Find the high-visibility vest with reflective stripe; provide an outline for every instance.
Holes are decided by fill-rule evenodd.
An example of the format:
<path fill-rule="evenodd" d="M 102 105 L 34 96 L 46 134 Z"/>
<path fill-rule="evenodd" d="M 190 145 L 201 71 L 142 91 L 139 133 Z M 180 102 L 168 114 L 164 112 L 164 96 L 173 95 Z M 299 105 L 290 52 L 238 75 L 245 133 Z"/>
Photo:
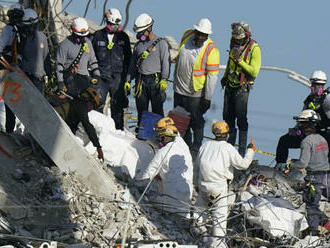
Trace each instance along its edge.
<path fill-rule="evenodd" d="M 209 37 L 207 41 L 204 45 L 201 51 L 198 55 L 195 61 L 193 68 L 193 89 L 196 91 L 203 89 L 207 78 L 207 74 L 217 75 L 219 72 L 220 55 L 218 49 Z M 188 29 L 190 30 L 186 30 L 181 40 L 179 51 L 179 53 L 187 40 L 194 34 L 194 30 Z"/>
<path fill-rule="evenodd" d="M 233 87 L 239 87 L 240 85 L 240 75 L 242 71 L 242 67 L 241 66 L 237 66 L 233 60 L 231 59 L 229 59 L 228 70 L 227 68 L 228 72 L 227 77 L 230 82 L 230 86 Z M 255 47 L 259 47 L 257 43 L 255 41 L 251 47 L 246 59 L 246 63 L 249 64 L 250 64 L 252 52 Z M 252 84 L 255 79 L 246 73 L 246 76 L 245 83 Z M 242 53 L 240 57 L 243 60 L 246 52 L 247 46 Z M 229 55 L 229 57 L 232 57 L 232 52 L 233 50 L 231 48 Z"/>

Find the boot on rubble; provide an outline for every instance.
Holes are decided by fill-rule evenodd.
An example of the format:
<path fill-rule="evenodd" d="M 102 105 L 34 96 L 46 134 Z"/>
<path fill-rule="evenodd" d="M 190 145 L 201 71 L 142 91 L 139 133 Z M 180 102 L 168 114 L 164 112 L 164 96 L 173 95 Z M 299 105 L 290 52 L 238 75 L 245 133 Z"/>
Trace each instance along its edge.
<path fill-rule="evenodd" d="M 245 153 L 247 145 L 247 138 L 248 132 L 246 131 L 239 131 L 239 147 L 238 151 L 241 156 L 244 157 L 245 155 Z"/>

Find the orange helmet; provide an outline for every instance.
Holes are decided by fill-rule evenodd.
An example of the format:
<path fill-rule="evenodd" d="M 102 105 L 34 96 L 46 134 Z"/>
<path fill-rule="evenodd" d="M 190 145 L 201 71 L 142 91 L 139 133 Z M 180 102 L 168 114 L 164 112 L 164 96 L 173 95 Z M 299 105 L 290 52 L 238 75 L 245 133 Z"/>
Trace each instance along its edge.
<path fill-rule="evenodd" d="M 214 123 L 213 122 L 212 129 L 212 133 L 216 136 L 221 136 L 228 133 L 229 131 L 229 127 L 227 123 L 223 121 L 218 121 Z"/>

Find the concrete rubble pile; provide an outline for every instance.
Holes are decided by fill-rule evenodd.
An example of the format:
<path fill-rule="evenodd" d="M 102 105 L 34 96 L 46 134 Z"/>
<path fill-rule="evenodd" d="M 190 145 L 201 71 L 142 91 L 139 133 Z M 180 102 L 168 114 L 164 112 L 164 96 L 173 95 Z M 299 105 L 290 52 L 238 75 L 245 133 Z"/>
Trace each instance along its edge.
<path fill-rule="evenodd" d="M 117 189 L 115 195 L 104 198 L 91 194 L 87 187 L 77 179 L 74 172 L 63 173 L 41 152 L 36 152 L 26 139 L 19 135 L 8 136 L 1 133 L 1 138 L 6 137 L 11 144 L 11 150 L 15 157 L 15 161 L 11 160 L 11 164 L 1 165 L 0 216 L 0 241 L 2 237 L 9 243 L 16 237 L 36 237 L 48 240 L 58 241 L 60 245 L 69 245 L 81 243 L 87 246 L 104 247 L 114 245 L 122 236 L 127 215 L 128 203 L 132 204 L 128 233 L 128 240 L 175 240 L 182 244 L 198 244 L 202 247 L 202 235 L 191 232 L 193 226 L 190 222 L 171 216 L 152 203 L 146 196 L 138 207 L 135 203 L 141 194 L 131 179 L 124 175 L 115 175 L 109 166 L 104 165 L 103 167 L 116 183 Z M 298 240 L 290 236 L 283 235 L 275 236 L 264 227 L 262 221 L 249 221 L 249 215 L 263 214 L 260 208 L 245 209 L 246 214 L 242 216 L 241 204 L 245 204 L 256 196 L 260 199 L 272 198 L 290 202 L 296 212 L 304 213 L 304 208 L 301 197 L 288 185 L 273 178 L 264 176 L 269 172 L 269 168 L 259 166 L 259 171 L 251 169 L 252 178 L 245 192 L 240 193 L 241 181 L 234 184 L 232 190 L 237 191 L 236 196 L 240 196 L 240 200 L 234 203 L 228 225 L 228 238 L 233 247 L 240 247 L 244 242 L 253 247 L 263 246 L 270 247 L 274 244 L 290 245 L 296 247 L 308 247 L 311 241 Z M 330 215 L 330 206 L 328 202 L 322 201 L 321 207 L 328 220 Z M 329 235 L 321 238 L 317 241 L 321 248 L 329 241 Z M 22 242 L 29 242 L 34 245 L 41 244 L 38 240 L 18 238 Z M 243 240 L 244 235 L 252 238 Z M 240 234 L 245 228 L 245 234 Z M 283 217 L 280 211 L 279 218 Z M 16 236 L 5 236 L 9 234 Z M 290 222 L 290 218 L 285 221 Z"/>

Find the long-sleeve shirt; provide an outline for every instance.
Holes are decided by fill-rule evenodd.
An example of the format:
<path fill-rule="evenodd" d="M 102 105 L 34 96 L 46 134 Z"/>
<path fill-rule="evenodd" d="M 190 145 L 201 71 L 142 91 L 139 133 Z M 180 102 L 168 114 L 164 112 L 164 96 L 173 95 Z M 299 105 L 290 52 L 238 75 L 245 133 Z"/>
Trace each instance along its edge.
<path fill-rule="evenodd" d="M 300 157 L 298 161 L 294 162 L 291 166 L 296 168 L 300 168 L 300 169 L 304 168 L 308 171 L 325 171 L 330 170 L 329 165 L 328 158 L 328 154 L 329 150 L 327 141 L 319 134 L 311 134 L 306 136 L 301 143 L 301 148 Z"/>
<path fill-rule="evenodd" d="M 140 41 L 135 45 L 129 68 L 127 77 L 127 81 L 131 81 L 137 76 L 136 73 L 137 72 L 144 75 L 149 75 L 157 73 L 160 73 L 160 79 L 168 79 L 170 70 L 169 49 L 166 40 L 162 39 L 159 41 L 149 54 L 149 56 L 145 59 L 143 59 L 137 71 L 136 65 L 139 58 L 142 52 L 146 51 L 149 46 L 156 40 L 160 37 L 155 36 L 153 40 L 147 41 Z"/>
<path fill-rule="evenodd" d="M 198 168 L 197 173 L 199 173 L 198 183 L 202 190 L 206 191 L 210 188 L 214 187 L 218 187 L 223 181 L 223 179 L 232 180 L 233 178 L 233 172 L 234 168 L 241 170 L 247 169 L 251 163 L 254 156 L 254 151 L 250 148 L 248 149 L 243 159 L 236 149 L 230 144 L 225 141 L 221 141 L 211 140 L 213 141 L 208 141 L 202 145 L 200 149 L 196 159 L 195 166 Z"/>
<path fill-rule="evenodd" d="M 15 36 L 15 32 L 16 32 L 13 25 L 7 25 L 3 28 L 2 33 L 0 39 L 0 52 L 1 54 L 4 50 L 6 46 L 11 46 L 14 38 Z"/>
<path fill-rule="evenodd" d="M 181 49 L 177 61 L 174 80 L 174 91 L 179 94 L 192 97 L 200 97 L 204 96 L 207 100 L 211 100 L 215 89 L 218 76 L 219 75 L 209 74 L 207 76 L 206 84 L 204 88 L 198 91 L 194 91 L 192 82 L 193 76 L 193 67 L 197 57 L 203 48 L 203 47 L 196 47 L 193 41 L 194 36 L 192 36 L 184 45 Z M 206 40 L 204 44 L 206 44 Z"/>
<path fill-rule="evenodd" d="M 71 36 L 60 43 L 57 53 L 57 75 L 58 81 L 63 81 L 63 70 L 67 70 L 75 59 L 76 59 L 79 52 L 81 48 L 81 44 L 76 43 Z M 76 73 L 87 76 L 89 75 L 88 67 L 89 67 L 93 75 L 100 76 L 100 72 L 98 68 L 98 64 L 91 41 L 86 37 L 86 41 L 88 48 L 82 55 L 79 61 L 79 65 L 76 69 Z"/>
<path fill-rule="evenodd" d="M 45 64 L 49 51 L 47 39 L 45 35 L 41 31 L 36 31 L 34 36 L 29 35 L 25 40 L 23 49 L 22 54 L 22 61 L 20 66 L 22 70 L 26 73 L 30 74 L 38 78 L 40 78 L 46 75 L 45 68 Z"/>

